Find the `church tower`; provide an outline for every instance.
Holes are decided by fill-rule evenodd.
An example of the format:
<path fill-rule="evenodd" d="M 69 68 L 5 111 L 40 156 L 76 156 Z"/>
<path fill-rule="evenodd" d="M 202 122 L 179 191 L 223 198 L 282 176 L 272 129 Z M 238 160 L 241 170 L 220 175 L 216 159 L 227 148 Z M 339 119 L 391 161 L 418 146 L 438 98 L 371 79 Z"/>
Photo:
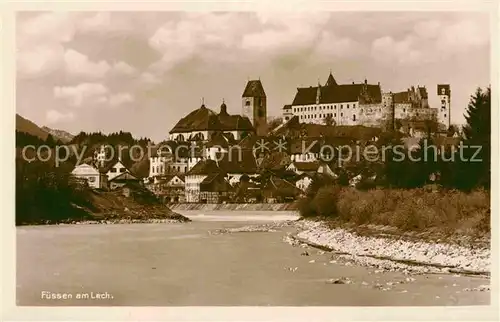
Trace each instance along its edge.
<path fill-rule="evenodd" d="M 242 98 L 242 116 L 248 117 L 248 118 L 254 127 L 257 135 L 259 136 L 263 136 L 267 135 L 267 100 L 266 95 L 260 80 L 250 80 L 247 84 L 243 93 Z"/>
<path fill-rule="evenodd" d="M 446 127 L 446 131 L 450 127 L 451 121 L 451 92 L 449 84 L 437 84 L 437 92 L 440 102 L 440 106 L 438 110 L 438 121 Z"/>

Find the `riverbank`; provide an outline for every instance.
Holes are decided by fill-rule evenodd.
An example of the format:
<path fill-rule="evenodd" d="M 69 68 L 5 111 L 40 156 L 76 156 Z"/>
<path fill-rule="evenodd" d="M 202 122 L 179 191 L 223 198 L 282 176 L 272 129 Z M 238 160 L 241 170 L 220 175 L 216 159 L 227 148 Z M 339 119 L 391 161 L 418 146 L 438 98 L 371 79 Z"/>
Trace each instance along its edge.
<path fill-rule="evenodd" d="M 171 204 L 169 206 L 170 209 L 180 211 L 298 211 L 298 204 L 294 202 L 294 203 L 283 203 L 269 204 L 261 203 L 249 204 L 251 203 L 243 204 L 237 204 L 233 203 L 223 204 L 203 204 L 193 203 Z"/>
<path fill-rule="evenodd" d="M 412 239 L 394 235 L 370 234 L 361 235 L 355 231 L 342 228 L 331 228 L 326 222 L 304 220 L 297 223 L 298 233 L 285 236 L 284 241 L 294 246 L 307 245 L 338 254 L 341 262 L 347 265 L 357 265 L 373 267 L 382 271 L 401 271 L 407 273 L 449 273 L 472 274 L 489 276 L 491 268 L 491 251 L 487 243 L 470 243 L 461 245 L 452 243 L 433 241 L 433 242 L 417 238 Z"/>

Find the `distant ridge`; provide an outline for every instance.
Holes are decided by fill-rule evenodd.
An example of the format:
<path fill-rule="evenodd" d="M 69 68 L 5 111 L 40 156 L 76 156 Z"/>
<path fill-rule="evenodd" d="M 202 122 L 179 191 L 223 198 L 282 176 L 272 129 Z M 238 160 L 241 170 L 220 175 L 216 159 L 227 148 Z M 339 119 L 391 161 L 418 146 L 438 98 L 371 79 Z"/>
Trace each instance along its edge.
<path fill-rule="evenodd" d="M 73 138 L 75 136 L 63 130 L 52 129 L 46 126 L 43 126 L 41 129 L 46 132 L 52 135 L 55 140 L 59 139 L 61 141 L 64 143 L 69 143 Z"/>
<path fill-rule="evenodd" d="M 40 128 L 40 127 L 31 121 L 23 117 L 18 114 L 16 114 L 16 131 L 21 132 L 23 132 L 37 137 L 43 140 L 47 139 L 49 133 Z"/>

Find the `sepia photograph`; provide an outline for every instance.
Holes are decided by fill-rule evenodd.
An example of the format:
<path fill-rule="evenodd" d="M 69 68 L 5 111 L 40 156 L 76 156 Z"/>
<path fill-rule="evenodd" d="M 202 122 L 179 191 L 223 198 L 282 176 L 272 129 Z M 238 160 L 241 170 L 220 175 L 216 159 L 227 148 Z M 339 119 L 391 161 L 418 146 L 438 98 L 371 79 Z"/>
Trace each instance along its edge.
<path fill-rule="evenodd" d="M 492 121 L 491 116 L 491 11 L 223 11 L 16 11 L 15 17 L 15 302 L 18 307 L 476 307 L 492 305 L 491 192 Z"/>

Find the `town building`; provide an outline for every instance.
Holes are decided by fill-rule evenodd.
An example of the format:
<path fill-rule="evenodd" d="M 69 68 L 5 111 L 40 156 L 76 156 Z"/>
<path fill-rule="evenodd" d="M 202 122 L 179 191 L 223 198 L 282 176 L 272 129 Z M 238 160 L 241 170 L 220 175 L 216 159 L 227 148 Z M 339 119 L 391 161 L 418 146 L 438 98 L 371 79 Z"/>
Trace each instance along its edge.
<path fill-rule="evenodd" d="M 231 136 L 236 140 L 240 140 L 246 136 L 255 132 L 253 125 L 247 116 L 235 115 L 228 114 L 227 109 L 227 105 L 223 102 L 220 107 L 220 112 L 218 113 L 208 108 L 203 103 L 199 109 L 194 110 L 177 122 L 170 132 L 169 139 L 175 141 L 182 142 L 191 141 L 204 142 L 209 141 L 212 135 L 217 132 L 221 132 Z"/>
<path fill-rule="evenodd" d="M 298 117 L 301 123 L 307 123 L 324 124 L 326 121 L 336 125 L 354 125 L 363 124 L 363 120 L 367 118 L 373 118 L 382 119 L 382 113 L 381 107 L 382 99 L 382 92 L 379 84 L 377 85 L 368 84 L 367 80 L 360 84 L 337 84 L 331 72 L 324 87 L 320 84 L 314 87 L 297 88 L 297 92 L 291 106 L 285 105 L 284 112 L 284 116 L 290 118 L 290 113 Z"/>
<path fill-rule="evenodd" d="M 438 85 L 438 93 L 442 106 L 438 109 L 429 107 L 427 88 L 419 86 L 409 88 L 405 91 L 396 93 L 388 92 L 383 92 L 379 82 L 377 85 L 367 83 L 366 78 L 364 83 L 338 84 L 331 72 L 325 85 L 312 86 L 303 88 L 298 88 L 292 104 L 283 106 L 283 122 L 290 122 L 297 116 L 300 123 L 335 125 L 346 125 L 350 126 L 359 125 L 374 127 L 384 127 L 393 123 L 396 119 L 421 120 L 435 120 L 447 128 L 450 124 L 450 85 Z"/>
<path fill-rule="evenodd" d="M 263 136 L 267 135 L 268 130 L 267 119 L 267 99 L 262 83 L 259 78 L 259 80 L 250 80 L 247 84 L 242 95 L 242 115 L 248 118 L 253 126 L 257 135 L 259 136 Z"/>
<path fill-rule="evenodd" d="M 128 171 L 126 171 L 112 177 L 109 181 L 109 188 L 110 190 L 114 190 L 118 188 L 120 188 L 128 184 L 136 185 L 140 185 L 140 179 L 133 175 Z"/>
<path fill-rule="evenodd" d="M 440 105 L 438 115 L 438 119 L 439 123 L 443 124 L 448 130 L 451 124 L 451 90 L 449 84 L 437 84 L 437 92 L 440 101 Z"/>

